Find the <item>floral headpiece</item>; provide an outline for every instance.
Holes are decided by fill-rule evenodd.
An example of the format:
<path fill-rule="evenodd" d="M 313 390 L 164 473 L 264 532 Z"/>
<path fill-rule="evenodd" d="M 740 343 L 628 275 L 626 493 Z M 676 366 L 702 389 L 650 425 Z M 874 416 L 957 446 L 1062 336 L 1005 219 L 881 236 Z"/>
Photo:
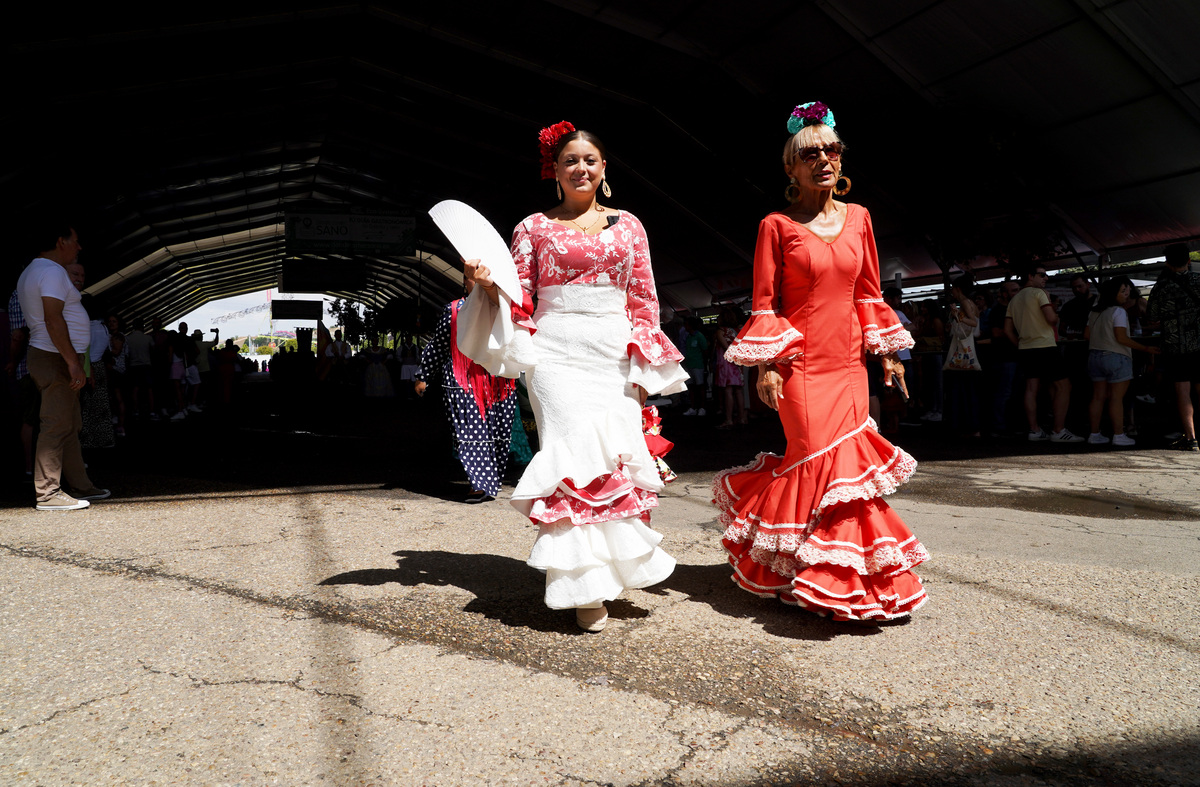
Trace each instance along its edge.
<path fill-rule="evenodd" d="M 566 134 L 573 132 L 577 129 L 568 121 L 563 121 L 542 129 L 538 132 L 538 137 L 541 155 L 541 179 L 552 179 L 554 175 L 555 154 L 559 139 Z"/>
<path fill-rule="evenodd" d="M 817 101 L 798 105 L 792 112 L 787 123 L 788 133 L 795 134 L 806 126 L 825 125 L 831 128 L 835 127 L 835 121 L 832 111 L 822 102 Z"/>

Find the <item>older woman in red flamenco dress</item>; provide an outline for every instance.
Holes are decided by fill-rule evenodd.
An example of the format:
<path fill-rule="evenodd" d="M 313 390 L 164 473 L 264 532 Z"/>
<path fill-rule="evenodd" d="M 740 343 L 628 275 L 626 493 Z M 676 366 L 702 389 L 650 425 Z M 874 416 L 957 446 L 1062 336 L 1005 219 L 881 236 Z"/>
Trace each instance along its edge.
<path fill-rule="evenodd" d="M 879 266 L 870 216 L 863 207 L 834 199 L 849 188 L 841 173 L 843 146 L 828 108 L 818 102 L 797 107 L 789 121 L 790 138 L 783 153 L 791 208 L 768 215 L 760 224 L 755 257 L 752 316 L 724 357 L 734 363 L 760 366 L 759 396 L 779 413 L 788 440 L 785 456 L 762 453 L 750 465 L 722 472 L 714 479 L 714 503 L 718 506 L 734 581 L 749 592 L 781 600 L 842 621 L 879 622 L 907 616 L 928 599 L 913 568 L 928 558 L 927 551 L 882 497 L 895 491 L 917 468 L 914 458 L 882 437 L 868 414 L 867 351 L 881 356 L 886 383 L 903 385 L 903 367 L 894 354 L 914 342 L 881 297 Z"/>

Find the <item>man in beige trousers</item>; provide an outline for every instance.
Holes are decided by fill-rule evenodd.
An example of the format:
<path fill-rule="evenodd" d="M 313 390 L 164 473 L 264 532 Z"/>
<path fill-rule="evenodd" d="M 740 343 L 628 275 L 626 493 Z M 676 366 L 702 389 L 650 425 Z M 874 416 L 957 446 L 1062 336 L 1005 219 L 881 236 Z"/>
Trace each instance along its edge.
<path fill-rule="evenodd" d="M 17 284 L 18 296 L 30 333 L 27 360 L 28 370 L 41 394 L 40 427 L 36 450 L 34 479 L 38 510 L 65 511 L 89 507 L 89 501 L 110 497 L 110 490 L 97 488 L 88 478 L 78 438 L 82 423 L 78 396 L 85 382 L 82 359 L 90 340 L 89 317 L 80 302 L 80 296 L 66 269 L 77 261 L 81 246 L 75 229 L 66 223 L 57 226 L 52 223 L 33 238 L 42 250 L 22 273 Z M 64 482 L 75 494 L 69 494 L 64 488 Z"/>

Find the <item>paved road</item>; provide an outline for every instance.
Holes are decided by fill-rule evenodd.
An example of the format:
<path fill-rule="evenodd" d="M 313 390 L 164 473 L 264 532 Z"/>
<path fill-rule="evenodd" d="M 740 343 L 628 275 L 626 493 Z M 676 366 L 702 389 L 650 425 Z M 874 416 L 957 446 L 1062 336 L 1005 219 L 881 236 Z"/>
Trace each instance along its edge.
<path fill-rule="evenodd" d="M 713 462 L 740 463 L 774 437 L 768 429 L 733 435 L 679 429 L 681 479 L 670 487 L 654 520 L 680 565 L 668 582 L 613 603 L 611 627 L 599 636 L 579 633 L 569 614 L 543 608 L 540 575 L 523 564 L 535 531 L 504 502 L 468 507 L 454 499 L 462 489 L 438 480 L 442 465 L 417 457 L 425 438 L 380 446 L 378 434 L 331 438 L 295 430 L 208 434 L 190 423 L 192 446 L 211 438 L 205 458 L 148 441 L 122 455 L 119 495 L 84 512 L 48 515 L 11 503 L 0 519 L 0 784 L 753 785 L 824 784 L 1200 784 L 1200 517 L 1195 456 L 1150 450 L 1129 453 L 1037 450 L 924 461 L 913 483 L 891 500 L 935 556 L 922 570 L 932 600 L 910 623 L 873 629 L 839 625 L 741 592 L 729 581 L 707 488 Z"/>

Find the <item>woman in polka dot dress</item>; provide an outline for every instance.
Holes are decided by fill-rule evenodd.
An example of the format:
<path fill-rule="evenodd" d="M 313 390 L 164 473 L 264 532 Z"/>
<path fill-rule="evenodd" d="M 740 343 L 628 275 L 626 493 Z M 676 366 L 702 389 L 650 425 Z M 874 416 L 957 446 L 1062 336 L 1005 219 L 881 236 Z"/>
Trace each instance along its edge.
<path fill-rule="evenodd" d="M 448 304 L 421 356 L 419 368 L 415 375 L 415 391 L 422 396 L 429 381 L 441 379 L 447 416 L 454 429 L 456 452 L 472 485 L 472 490 L 465 502 L 480 503 L 494 499 L 499 491 L 508 456 L 517 401 L 514 380 L 494 377 L 461 353 L 457 345 L 457 314 L 464 301 L 460 299 Z M 468 292 L 474 283 L 467 281 Z"/>

